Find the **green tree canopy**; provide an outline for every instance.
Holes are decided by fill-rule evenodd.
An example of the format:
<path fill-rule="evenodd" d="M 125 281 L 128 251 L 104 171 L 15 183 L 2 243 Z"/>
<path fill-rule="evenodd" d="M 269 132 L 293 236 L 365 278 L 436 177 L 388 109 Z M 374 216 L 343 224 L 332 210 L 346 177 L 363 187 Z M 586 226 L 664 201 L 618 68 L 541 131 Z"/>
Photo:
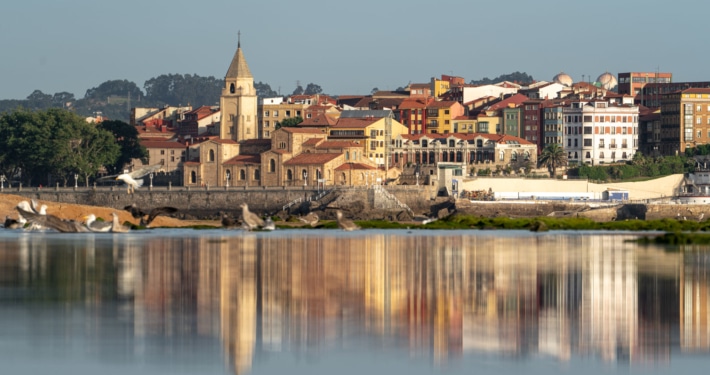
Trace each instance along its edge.
<path fill-rule="evenodd" d="M 166 74 L 150 79 L 145 82 L 144 86 L 146 93 L 146 101 L 155 105 L 191 105 L 195 108 L 204 105 L 214 105 L 219 103 L 223 81 L 211 76 L 207 77 L 203 77 L 196 75 L 184 74 Z"/>
<path fill-rule="evenodd" d="M 114 141 L 120 149 L 120 153 L 114 161 L 105 165 L 109 174 L 116 174 L 123 170 L 125 165 L 130 164 L 131 160 L 136 159 L 141 159 L 146 165 L 148 162 L 148 151 L 139 143 L 138 132 L 135 127 L 125 122 L 114 120 L 108 121 L 104 121 L 99 124 L 100 128 L 112 134 Z"/>
<path fill-rule="evenodd" d="M 283 120 L 279 122 L 275 125 L 275 128 L 278 129 L 282 127 L 294 127 L 299 126 L 297 125 L 304 121 L 303 120 L 300 116 L 296 116 L 298 117 L 288 118 Z"/>
<path fill-rule="evenodd" d="M 87 177 L 96 173 L 102 166 L 114 162 L 120 150 L 114 139 L 112 134 L 86 122 L 84 118 L 70 111 L 54 108 L 36 111 L 20 109 L 0 115 L 0 169 L 10 179 L 17 179 L 30 186 L 33 182 L 47 184 L 50 179 L 66 179 L 74 173 Z"/>
<path fill-rule="evenodd" d="M 322 90 L 321 86 L 318 85 L 313 83 L 309 83 L 304 91 L 304 94 L 309 95 L 311 95 L 322 94 L 323 90 Z"/>
<path fill-rule="evenodd" d="M 277 97 L 279 96 L 278 92 L 277 92 L 273 90 L 272 89 L 269 84 L 259 81 L 254 84 L 254 86 L 256 90 L 257 96 L 260 98 L 264 98 Z"/>

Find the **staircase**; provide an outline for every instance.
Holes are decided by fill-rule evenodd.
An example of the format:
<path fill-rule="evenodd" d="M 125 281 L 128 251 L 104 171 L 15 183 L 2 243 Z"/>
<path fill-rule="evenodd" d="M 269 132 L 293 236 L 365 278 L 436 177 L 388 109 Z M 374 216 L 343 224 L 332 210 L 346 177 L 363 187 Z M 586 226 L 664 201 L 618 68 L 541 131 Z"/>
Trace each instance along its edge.
<path fill-rule="evenodd" d="M 392 194 L 387 191 L 383 186 L 379 185 L 373 185 L 374 195 L 374 207 L 378 209 L 401 209 L 406 210 L 414 218 L 414 213 L 407 205 L 402 202 Z"/>

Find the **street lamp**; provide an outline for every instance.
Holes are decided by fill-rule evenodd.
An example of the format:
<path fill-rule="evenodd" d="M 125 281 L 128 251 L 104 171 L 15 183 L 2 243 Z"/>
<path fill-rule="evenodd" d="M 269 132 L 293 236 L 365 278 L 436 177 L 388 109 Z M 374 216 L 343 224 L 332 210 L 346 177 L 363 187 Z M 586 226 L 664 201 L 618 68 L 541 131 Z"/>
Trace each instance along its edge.
<path fill-rule="evenodd" d="M 229 172 L 227 172 L 226 177 L 226 186 L 228 189 L 229 185 L 229 182 L 231 175 Z"/>
<path fill-rule="evenodd" d="M 416 184 L 418 187 L 419 183 L 419 176 L 420 176 L 419 172 L 417 172 L 415 173 L 416 179 Z"/>
<path fill-rule="evenodd" d="M 304 187 L 307 186 L 307 178 L 308 174 L 306 170 L 303 171 Z"/>
<path fill-rule="evenodd" d="M 1 176 L 0 174 L 0 191 L 4 190 L 4 182 L 6 181 L 6 177 L 3 173 Z"/>
<path fill-rule="evenodd" d="M 78 174 L 75 173 L 74 176 L 75 181 L 75 185 L 74 188 L 77 189 L 78 187 Z"/>
<path fill-rule="evenodd" d="M 151 172 L 149 175 L 150 182 L 150 186 L 149 186 L 152 190 L 153 186 L 153 180 L 154 174 Z"/>

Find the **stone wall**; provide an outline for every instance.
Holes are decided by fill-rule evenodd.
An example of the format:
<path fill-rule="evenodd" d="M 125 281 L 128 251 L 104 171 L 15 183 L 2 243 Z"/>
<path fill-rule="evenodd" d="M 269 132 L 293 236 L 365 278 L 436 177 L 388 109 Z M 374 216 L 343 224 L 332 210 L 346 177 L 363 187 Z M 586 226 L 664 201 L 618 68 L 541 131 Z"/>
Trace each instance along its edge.
<path fill-rule="evenodd" d="M 284 206 L 299 199 L 299 204 L 292 205 L 286 212 L 301 208 L 320 192 L 311 186 L 305 187 L 254 188 L 246 189 L 237 187 L 187 188 L 181 187 L 170 190 L 163 188 L 141 188 L 131 195 L 127 194 L 125 188 L 69 189 L 24 189 L 19 191 L 15 189 L 6 189 L 6 192 L 34 199 L 64 203 L 111 207 L 119 210 L 134 203 L 138 206 L 149 208 L 161 206 L 174 206 L 182 212 L 197 217 L 211 217 L 220 212 L 241 214 L 240 203 L 247 202 L 251 210 L 260 213 L 276 213 L 282 211 Z M 366 187 L 328 187 L 334 190 L 313 205 L 325 208 L 330 205 L 357 208 L 370 211 L 374 209 L 374 190 Z M 394 195 L 402 202 L 406 204 L 416 213 L 428 213 L 432 203 L 432 190 L 426 187 L 386 186 L 387 191 Z M 339 199 L 338 203 L 330 204 Z"/>

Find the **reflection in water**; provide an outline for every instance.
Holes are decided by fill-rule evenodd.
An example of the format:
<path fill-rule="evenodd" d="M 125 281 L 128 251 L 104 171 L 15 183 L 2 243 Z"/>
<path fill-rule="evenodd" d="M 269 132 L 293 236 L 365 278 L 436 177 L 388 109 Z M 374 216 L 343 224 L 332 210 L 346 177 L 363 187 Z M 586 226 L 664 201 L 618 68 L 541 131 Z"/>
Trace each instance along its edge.
<path fill-rule="evenodd" d="M 623 242 L 631 235 L 561 233 L 540 235 L 511 232 L 454 232 L 420 233 L 364 231 L 353 235 L 326 231 L 255 233 L 208 232 L 186 236 L 154 232 L 148 235 L 25 235 L 0 237 L 0 289 L 19 291 L 10 298 L 0 294 L 0 301 L 10 300 L 20 306 L 39 300 L 82 304 L 95 307 L 87 313 L 98 328 L 113 319 L 128 323 L 133 345 L 125 355 L 140 355 L 151 338 L 160 337 L 187 343 L 217 338 L 232 371 L 238 374 L 251 372 L 254 359 L 266 358 L 269 353 L 289 352 L 300 358 L 316 358 L 335 348 L 345 351 L 353 342 L 364 339 L 369 347 L 398 357 L 403 350 L 411 357 L 429 358 L 438 365 L 468 354 L 493 354 L 502 358 L 525 358 L 540 355 L 566 361 L 574 357 L 593 357 L 607 363 L 668 363 L 676 342 L 682 351 L 708 351 L 710 347 L 710 295 L 709 282 L 710 258 L 704 249 L 689 248 L 680 253 Z M 99 309 L 114 306 L 111 314 Z"/>

